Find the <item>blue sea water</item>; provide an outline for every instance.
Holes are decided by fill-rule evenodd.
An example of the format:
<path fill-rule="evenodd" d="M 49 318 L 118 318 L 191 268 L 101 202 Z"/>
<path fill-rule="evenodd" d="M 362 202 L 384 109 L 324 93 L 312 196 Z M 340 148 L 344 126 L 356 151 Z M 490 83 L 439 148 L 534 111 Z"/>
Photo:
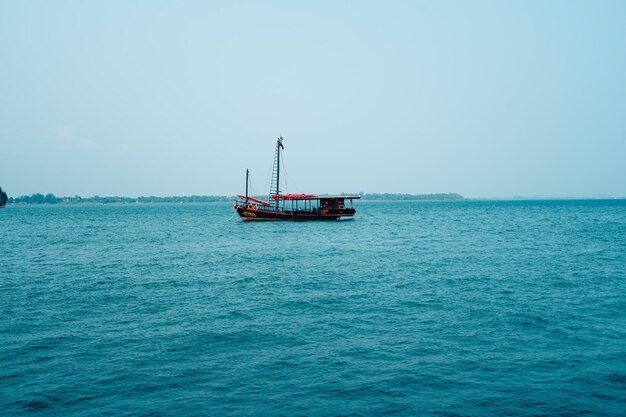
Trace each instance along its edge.
<path fill-rule="evenodd" d="M 375 415 L 626 415 L 626 201 L 577 201 L 359 202 L 354 221 L 298 223 L 287 222 L 241 223 L 226 203 L 38 206 L 7 206 L 0 214 L 0 416 L 76 416 Z"/>

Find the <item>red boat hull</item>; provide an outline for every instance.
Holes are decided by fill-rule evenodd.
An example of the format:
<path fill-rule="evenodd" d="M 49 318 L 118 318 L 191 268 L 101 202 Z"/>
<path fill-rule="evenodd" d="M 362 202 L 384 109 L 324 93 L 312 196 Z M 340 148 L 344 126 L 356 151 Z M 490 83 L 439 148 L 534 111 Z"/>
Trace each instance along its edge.
<path fill-rule="evenodd" d="M 351 208 L 315 211 L 299 210 L 292 211 L 286 210 L 285 211 L 270 209 L 263 207 L 254 208 L 250 209 L 243 206 L 235 205 L 234 207 L 241 218 L 245 221 L 312 221 L 348 219 L 353 217 L 355 213 L 355 209 Z"/>

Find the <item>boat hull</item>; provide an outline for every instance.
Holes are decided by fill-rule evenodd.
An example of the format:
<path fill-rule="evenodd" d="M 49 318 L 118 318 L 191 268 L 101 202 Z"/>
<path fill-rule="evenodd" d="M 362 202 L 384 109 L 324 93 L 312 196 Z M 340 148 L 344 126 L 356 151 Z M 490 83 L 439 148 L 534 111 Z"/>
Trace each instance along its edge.
<path fill-rule="evenodd" d="M 331 220 L 348 219 L 353 217 L 355 213 L 355 209 L 348 208 L 344 209 L 328 210 L 324 212 L 303 211 L 281 211 L 257 209 L 251 209 L 241 206 L 234 206 L 242 220 L 247 221 L 324 221 Z"/>

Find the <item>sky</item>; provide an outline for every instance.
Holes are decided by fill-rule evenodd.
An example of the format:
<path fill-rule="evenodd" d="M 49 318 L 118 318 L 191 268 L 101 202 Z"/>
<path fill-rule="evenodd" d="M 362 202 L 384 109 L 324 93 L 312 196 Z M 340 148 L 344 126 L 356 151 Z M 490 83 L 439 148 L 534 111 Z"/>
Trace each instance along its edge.
<path fill-rule="evenodd" d="M 243 192 L 246 167 L 251 171 L 252 192 L 259 195 L 268 194 L 276 137 L 284 136 L 286 191 L 296 193 L 380 192 L 397 193 L 459 193 L 466 197 L 551 196 L 555 197 L 626 196 L 626 1 L 317 1 L 313 2 L 235 1 L 0 1 L 0 185 L 11 197 L 38 192 L 60 196 L 231 195 Z"/>

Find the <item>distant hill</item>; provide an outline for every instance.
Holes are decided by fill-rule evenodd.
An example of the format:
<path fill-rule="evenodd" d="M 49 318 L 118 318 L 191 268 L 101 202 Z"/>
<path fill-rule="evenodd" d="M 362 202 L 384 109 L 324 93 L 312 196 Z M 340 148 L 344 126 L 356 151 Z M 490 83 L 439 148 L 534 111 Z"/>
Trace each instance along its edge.
<path fill-rule="evenodd" d="M 363 200 L 395 200 L 418 201 L 439 201 L 464 200 L 464 197 L 459 194 L 455 193 L 422 194 L 401 194 L 385 193 L 381 194 L 377 193 L 365 193 L 361 195 Z"/>
<path fill-rule="evenodd" d="M 70 197 L 57 197 L 52 194 L 44 195 L 37 193 L 30 196 L 25 196 L 9 198 L 9 203 L 20 204 L 67 204 L 90 203 L 98 204 L 115 203 L 174 203 L 185 202 L 189 203 L 196 202 L 226 202 L 233 199 L 226 196 L 180 196 L 158 197 L 153 196 L 131 197 L 112 196 L 108 197 L 95 196 L 91 197 L 82 197 L 78 196 Z"/>
<path fill-rule="evenodd" d="M 186 203 L 209 202 L 226 202 L 234 200 L 235 196 L 180 196 L 158 197 L 154 196 L 130 197 L 113 196 L 107 197 L 96 196 L 90 197 L 82 197 L 78 196 L 70 197 L 58 197 L 53 194 L 44 194 L 37 193 L 30 196 L 12 197 L 8 199 L 8 203 L 17 204 L 67 204 L 90 203 L 96 204 L 117 203 L 178 203 L 182 202 Z M 440 201 L 461 200 L 465 199 L 460 195 L 455 193 L 435 194 L 398 194 L 386 193 L 382 194 L 374 193 L 363 193 L 361 194 L 363 200 L 395 200 L 418 201 Z M 266 199 L 268 196 L 260 196 L 261 199 Z M 342 193 L 342 195 L 356 195 L 354 194 Z"/>
<path fill-rule="evenodd" d="M 2 191 L 1 187 L 0 190 L 0 208 L 3 208 L 6 204 L 8 201 L 8 197 L 6 193 Z"/>

